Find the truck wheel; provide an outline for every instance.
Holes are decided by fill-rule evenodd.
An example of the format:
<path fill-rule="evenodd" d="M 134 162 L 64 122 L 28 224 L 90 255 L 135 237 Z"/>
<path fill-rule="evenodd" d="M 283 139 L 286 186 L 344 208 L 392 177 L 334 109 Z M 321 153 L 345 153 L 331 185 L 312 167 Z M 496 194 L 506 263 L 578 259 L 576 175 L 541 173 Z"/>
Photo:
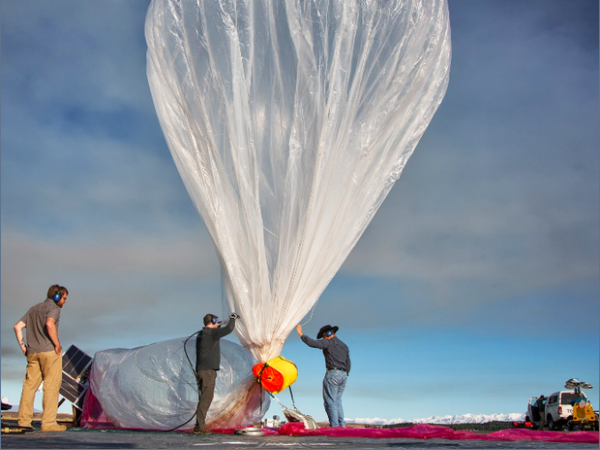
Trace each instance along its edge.
<path fill-rule="evenodd" d="M 551 415 L 548 415 L 547 420 L 547 425 L 549 430 L 555 430 L 555 423 Z"/>

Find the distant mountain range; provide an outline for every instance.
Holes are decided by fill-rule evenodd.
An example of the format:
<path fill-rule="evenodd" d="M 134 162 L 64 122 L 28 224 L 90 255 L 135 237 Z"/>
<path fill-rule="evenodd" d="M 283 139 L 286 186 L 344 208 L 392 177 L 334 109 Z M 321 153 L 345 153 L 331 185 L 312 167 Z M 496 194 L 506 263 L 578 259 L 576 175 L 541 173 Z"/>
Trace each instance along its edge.
<path fill-rule="evenodd" d="M 346 419 L 346 423 L 356 423 L 374 425 L 388 425 L 405 423 L 422 424 L 435 424 L 444 425 L 477 423 L 478 424 L 490 422 L 517 422 L 525 420 L 525 414 L 517 413 L 502 414 L 501 413 L 488 415 L 482 414 L 446 415 L 447 416 L 432 416 L 427 418 L 411 419 L 404 419 L 400 418 L 392 419 L 366 418 Z"/>

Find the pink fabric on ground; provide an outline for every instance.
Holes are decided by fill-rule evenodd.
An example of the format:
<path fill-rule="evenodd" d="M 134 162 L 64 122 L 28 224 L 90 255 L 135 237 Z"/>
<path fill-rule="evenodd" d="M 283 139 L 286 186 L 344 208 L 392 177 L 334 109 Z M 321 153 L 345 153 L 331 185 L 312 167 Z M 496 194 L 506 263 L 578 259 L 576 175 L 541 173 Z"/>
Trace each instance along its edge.
<path fill-rule="evenodd" d="M 566 433 L 564 432 L 542 431 L 522 429 L 510 429 L 489 433 L 479 433 L 468 431 L 457 431 L 447 427 L 421 424 L 402 428 L 389 428 L 385 429 L 346 427 L 324 427 L 317 430 L 306 430 L 303 423 L 286 423 L 279 430 L 279 434 L 294 436 L 317 436 L 371 438 L 400 438 L 423 439 L 472 440 L 503 441 L 511 441 L 530 440 L 550 442 L 587 443 L 599 443 L 599 433 L 582 431 Z"/>
<path fill-rule="evenodd" d="M 84 396 L 83 409 L 80 424 L 81 428 L 100 429 L 115 429 L 117 428 L 106 416 L 103 411 L 101 404 L 93 394 L 91 387 L 87 391 L 85 397 Z"/>
<path fill-rule="evenodd" d="M 266 435 L 312 436 L 346 437 L 365 438 L 398 438 L 421 439 L 474 440 L 499 441 L 516 441 L 527 440 L 551 442 L 580 443 L 599 443 L 599 433 L 582 431 L 568 433 L 564 432 L 542 431 L 517 428 L 503 430 L 491 433 L 477 433 L 469 431 L 457 431 L 447 427 L 421 424 L 400 428 L 388 428 L 384 429 L 372 428 L 344 427 L 323 427 L 316 430 L 306 430 L 303 423 L 293 422 L 284 424 L 281 428 L 261 428 Z M 99 402 L 89 388 L 84 401 L 81 423 L 81 428 L 108 429 L 119 429 L 105 415 Z M 233 434 L 235 429 L 213 429 L 213 433 L 226 434 Z M 183 432 L 190 432 L 190 429 Z"/>

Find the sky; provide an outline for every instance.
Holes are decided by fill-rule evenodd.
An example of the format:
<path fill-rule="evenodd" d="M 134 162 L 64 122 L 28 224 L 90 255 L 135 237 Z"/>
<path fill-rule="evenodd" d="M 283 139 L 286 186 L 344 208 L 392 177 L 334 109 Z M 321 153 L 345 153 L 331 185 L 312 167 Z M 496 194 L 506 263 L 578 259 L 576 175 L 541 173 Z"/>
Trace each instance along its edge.
<path fill-rule="evenodd" d="M 587 394 L 597 410 L 599 373 L 599 181 L 599 4 L 591 0 L 449 0 L 453 62 L 447 94 L 400 178 L 349 257 L 323 293 L 312 314 L 303 319 L 305 333 L 314 336 L 323 324 L 338 325 L 338 336 L 351 347 L 352 369 L 343 399 L 346 418 L 406 419 L 459 414 L 524 413 L 529 397 L 559 391 L 572 376 L 595 386 Z M 201 318 L 208 312 L 223 314 L 218 254 L 183 185 L 160 129 L 146 78 L 146 46 L 143 30 L 148 1 L 98 1 L 0 2 L 1 62 L 0 66 L 1 360 L 1 394 L 17 405 L 26 364 L 11 329 L 31 305 L 44 300 L 48 286 L 59 282 L 71 291 L 61 315 L 60 337 L 64 348 L 73 343 L 89 354 L 112 348 L 130 348 L 189 335 L 201 328 Z M 297 364 L 299 374 L 293 390 L 296 407 L 319 421 L 326 420 L 321 397 L 324 357 L 291 333 L 281 354 Z M 277 397 L 289 408 L 291 400 L 286 391 Z M 282 414 L 274 403 L 267 414 Z M 35 407 L 41 410 L 41 393 Z"/>

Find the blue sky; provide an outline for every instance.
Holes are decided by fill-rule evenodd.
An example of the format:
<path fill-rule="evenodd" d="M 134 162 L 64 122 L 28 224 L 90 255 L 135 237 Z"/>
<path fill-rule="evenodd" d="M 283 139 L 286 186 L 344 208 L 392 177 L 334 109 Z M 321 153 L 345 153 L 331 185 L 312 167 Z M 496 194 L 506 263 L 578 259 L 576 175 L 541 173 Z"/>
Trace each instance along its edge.
<path fill-rule="evenodd" d="M 596 387 L 588 392 L 596 410 L 599 403 L 599 116 L 598 3 L 593 1 L 534 0 L 510 1 L 449 0 L 453 63 L 447 95 L 401 176 L 360 241 L 320 299 L 305 330 L 311 336 L 326 322 L 340 326 L 339 336 L 350 346 L 354 365 L 343 401 L 347 418 L 417 418 L 435 415 L 525 412 L 528 397 L 560 390 L 569 377 L 578 377 Z M 212 243 L 180 179 L 161 132 L 147 84 L 143 28 L 148 1 L 105 0 L 101 3 L 60 0 L 54 1 L 0 2 L 1 38 L 1 292 L 2 394 L 17 404 L 25 366 L 11 327 L 56 282 L 68 287 L 71 294 L 62 314 L 60 333 L 64 346 L 73 343 L 89 353 L 116 347 L 129 348 L 191 334 L 198 329 L 205 312 L 222 312 L 219 262 Z M 324 366 L 320 352 L 305 346 L 293 332 L 282 354 L 298 364 L 299 379 L 293 387 L 297 407 L 319 420 L 325 419 L 320 392 Z M 281 414 L 276 404 L 268 414 Z M 278 397 L 289 406 L 287 393 Z"/>

